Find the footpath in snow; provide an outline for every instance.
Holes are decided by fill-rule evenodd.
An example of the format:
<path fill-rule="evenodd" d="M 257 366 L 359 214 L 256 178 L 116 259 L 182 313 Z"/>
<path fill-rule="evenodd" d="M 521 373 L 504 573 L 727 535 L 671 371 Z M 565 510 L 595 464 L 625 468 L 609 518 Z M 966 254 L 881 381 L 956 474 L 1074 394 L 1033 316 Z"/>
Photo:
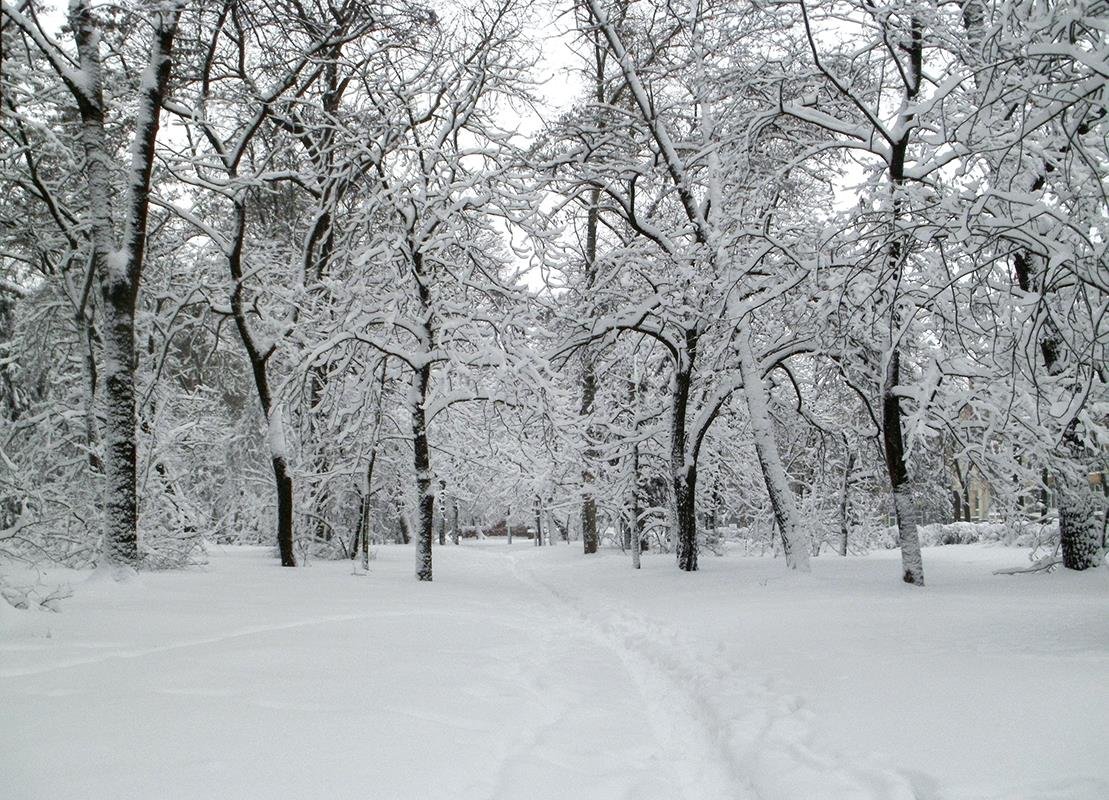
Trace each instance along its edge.
<path fill-rule="evenodd" d="M 265 548 L 216 548 L 206 569 L 143 575 L 121 585 L 74 572 L 50 577 L 71 582 L 74 593 L 59 613 L 2 611 L 0 621 L 0 796 L 18 798 L 480 798 L 901 800 L 1096 800 L 1109 796 L 1104 746 L 1109 739 L 1109 572 L 999 577 L 992 570 L 1023 563 L 1024 551 L 973 546 L 927 550 L 927 589 L 898 584 L 896 554 L 815 560 L 813 576 L 788 575 L 774 559 L 704 558 L 700 574 L 679 574 L 668 556 L 648 557 L 638 573 L 615 551 L 585 559 L 577 546 L 540 547 L 470 544 L 436 549 L 436 581 L 428 586 L 413 580 L 411 548 L 381 547 L 369 576 L 352 576 L 350 564 L 317 561 L 297 570 L 280 569 Z"/>

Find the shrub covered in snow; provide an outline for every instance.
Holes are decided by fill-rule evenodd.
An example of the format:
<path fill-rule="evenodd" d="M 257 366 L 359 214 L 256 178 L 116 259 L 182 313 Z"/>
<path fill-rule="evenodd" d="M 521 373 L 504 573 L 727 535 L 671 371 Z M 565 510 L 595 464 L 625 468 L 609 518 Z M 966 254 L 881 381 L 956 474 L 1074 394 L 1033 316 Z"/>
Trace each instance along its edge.
<path fill-rule="evenodd" d="M 1030 522 L 961 522 L 921 525 L 918 530 L 922 546 L 986 543 L 1014 547 L 1053 548 L 1058 541 L 1059 535 L 1057 520 L 1046 523 Z M 896 528 L 890 527 L 882 530 L 871 543 L 874 548 L 892 549 L 897 547 Z"/>

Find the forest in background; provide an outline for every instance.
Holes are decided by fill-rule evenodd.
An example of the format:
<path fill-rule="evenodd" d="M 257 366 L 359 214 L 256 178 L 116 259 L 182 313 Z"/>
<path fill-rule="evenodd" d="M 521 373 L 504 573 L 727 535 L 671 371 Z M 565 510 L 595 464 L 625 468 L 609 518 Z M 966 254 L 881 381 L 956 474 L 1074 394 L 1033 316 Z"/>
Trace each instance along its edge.
<path fill-rule="evenodd" d="M 189 564 L 208 541 L 275 544 L 282 564 L 367 555 L 375 541 L 415 542 L 417 578 L 431 580 L 433 542 L 517 524 L 565 541 L 669 551 L 689 571 L 726 536 L 764 544 L 802 571 L 813 554 L 875 547 L 893 532 L 905 582 L 924 585 L 919 526 L 984 516 L 1011 527 L 1057 520 L 1058 560 L 1073 570 L 1099 565 L 1105 549 L 1107 394 L 1107 6 L 1098 0 L 812 1 L 461 0 L 447 6 L 353 0 L 73 1 L 63 24 L 51 24 L 41 3 L 4 1 L 0 197 L 0 555 L 30 562 L 168 568 Z M 576 31 L 566 44 L 583 93 L 570 109 L 539 119 L 538 34 L 554 18 Z"/>

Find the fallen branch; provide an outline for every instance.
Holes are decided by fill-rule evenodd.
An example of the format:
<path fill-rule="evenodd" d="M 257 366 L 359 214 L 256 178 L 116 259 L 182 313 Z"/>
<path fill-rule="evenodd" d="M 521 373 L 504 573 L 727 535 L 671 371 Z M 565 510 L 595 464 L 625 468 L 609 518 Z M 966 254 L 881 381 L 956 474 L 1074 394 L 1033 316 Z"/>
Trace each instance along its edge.
<path fill-rule="evenodd" d="M 998 575 L 1009 575 L 1033 573 L 1043 571 L 1049 571 L 1063 562 L 1061 556 L 1054 555 L 1050 555 L 1039 559 L 1029 566 L 1005 569 L 995 570 L 993 574 Z"/>

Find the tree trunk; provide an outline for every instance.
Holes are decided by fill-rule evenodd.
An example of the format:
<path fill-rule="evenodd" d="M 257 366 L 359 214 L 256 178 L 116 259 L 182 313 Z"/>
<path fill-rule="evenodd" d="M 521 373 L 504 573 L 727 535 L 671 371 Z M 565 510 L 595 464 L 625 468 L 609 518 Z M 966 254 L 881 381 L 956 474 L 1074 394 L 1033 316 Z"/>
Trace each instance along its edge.
<path fill-rule="evenodd" d="M 954 493 L 955 517 L 956 522 L 960 521 L 971 522 L 971 515 L 969 495 L 969 475 L 965 475 L 957 459 L 953 459 L 953 465 L 957 482 L 959 487 Z"/>
<path fill-rule="evenodd" d="M 1061 553 L 1065 569 L 1084 570 L 1099 566 L 1102 560 L 1101 535 L 1097 525 L 1092 494 L 1085 476 L 1075 476 L 1067 480 L 1059 480 L 1059 525 Z"/>
<path fill-rule="evenodd" d="M 1075 419 L 1064 433 L 1064 448 L 1071 457 L 1067 463 L 1077 468 L 1065 473 L 1061 471 L 1057 474 L 1060 544 L 1064 568 L 1075 570 L 1085 570 L 1099 566 L 1102 560 L 1101 532 L 1098 528 L 1093 494 L 1087 471 L 1081 467 L 1082 463 L 1080 456 L 1083 446 L 1076 433 L 1077 423 Z"/>
<path fill-rule="evenodd" d="M 1101 532 L 1101 547 L 1102 551 L 1106 551 L 1107 547 L 1107 534 L 1109 534 L 1109 472 L 1103 469 L 1099 472 L 1101 485 L 1103 501 L 1104 504 L 1103 508 Z"/>
<path fill-rule="evenodd" d="M 103 446 L 105 533 L 102 553 L 107 562 L 135 566 L 139 563 L 137 483 L 137 420 L 135 398 L 136 355 L 134 333 L 138 292 L 145 259 L 150 184 L 162 100 L 168 80 L 180 6 L 174 6 L 154 15 L 154 25 L 147 68 L 133 116 L 134 127 L 120 245 L 116 247 L 112 205 L 113 190 L 109 167 L 110 153 L 105 130 L 105 109 L 101 72 L 99 24 L 92 14 L 91 2 L 71 2 L 68 17 L 75 40 L 83 83 L 69 83 L 81 117 L 80 139 L 84 150 L 92 265 L 99 282 L 105 320 L 103 335 L 103 396 L 105 421 Z"/>
<path fill-rule="evenodd" d="M 696 508 L 695 504 L 696 486 L 696 465 L 689 464 L 683 472 L 675 477 L 674 486 L 675 496 L 674 500 L 677 535 L 677 556 L 679 569 L 686 571 L 696 571 L 698 567 L 698 557 L 696 537 Z"/>
<path fill-rule="evenodd" d="M 768 407 L 768 396 L 762 376 L 754 357 L 749 332 L 744 331 L 737 340 L 740 370 L 744 385 L 744 394 L 753 432 L 756 452 L 777 525 L 780 531 L 787 567 L 801 571 L 809 571 L 811 545 L 801 525 L 794 496 L 779 454 Z"/>
<path fill-rule="evenodd" d="M 402 544 L 406 545 L 411 542 L 411 533 L 409 520 L 407 514 L 400 506 L 397 507 L 398 517 L 398 529 Z"/>
<path fill-rule="evenodd" d="M 261 351 L 251 329 L 248 317 L 249 312 L 244 301 L 244 278 L 242 260 L 247 220 L 247 206 L 242 196 L 234 198 L 234 227 L 231 250 L 227 255 L 227 264 L 233 283 L 230 304 L 233 320 L 249 361 L 259 402 L 267 424 L 267 443 L 274 477 L 277 506 L 277 529 L 276 534 L 282 566 L 296 567 L 294 548 L 293 484 L 288 469 L 287 444 L 281 410 L 274 405 L 268 379 L 268 362 L 277 345 L 271 345 L 265 352 Z"/>
<path fill-rule="evenodd" d="M 905 583 L 924 586 L 922 558 L 917 529 L 919 516 L 912 497 L 905 460 L 901 421 L 901 409 L 899 397 L 894 393 L 900 379 L 900 352 L 895 348 L 890 355 L 883 395 L 882 417 L 883 429 L 883 450 L 892 493 L 902 559 L 902 577 Z"/>
<path fill-rule="evenodd" d="M 77 321 L 85 346 L 84 363 L 85 367 L 86 391 L 84 402 L 85 429 L 89 468 L 96 473 L 103 473 L 104 467 L 101 454 L 101 441 L 99 421 L 96 414 L 97 402 L 98 372 L 96 362 L 94 340 L 98 338 L 89 314 L 82 312 L 78 317 Z M 16 399 L 9 387 L 9 397 L 12 413 L 16 413 Z"/>
<path fill-rule="evenodd" d="M 372 518 L 372 510 L 368 507 L 365 522 L 362 529 L 361 548 L 363 569 L 367 571 L 369 570 L 370 553 L 369 548 L 371 532 Z"/>
<path fill-rule="evenodd" d="M 634 435 L 630 463 L 630 489 L 628 501 L 629 522 L 628 526 L 629 536 L 628 545 L 631 549 L 632 563 L 634 569 L 641 569 L 641 531 L 639 501 L 640 469 L 640 437 L 643 421 L 641 411 L 640 397 L 643 386 L 640 379 L 638 362 L 635 362 L 633 370 L 632 379 L 629 384 L 629 400 L 634 416 Z"/>
<path fill-rule="evenodd" d="M 432 555 L 434 496 L 432 485 L 430 454 L 426 425 L 425 404 L 430 380 L 431 364 L 426 364 L 414 372 L 413 380 L 414 404 L 411 411 L 413 428 L 414 460 L 418 499 L 418 514 L 416 536 L 416 575 L 419 581 L 432 581 Z"/>
<path fill-rule="evenodd" d="M 102 554 L 109 562 L 135 566 L 139 560 L 137 527 L 138 515 L 136 488 L 137 461 L 135 383 L 134 315 L 135 311 L 130 288 L 117 282 L 104 286 L 104 311 L 106 318 L 103 335 L 104 359 L 104 408 L 103 455 L 106 494 L 104 503 L 106 535 Z"/>
<path fill-rule="evenodd" d="M 639 446 L 638 438 L 632 449 L 632 481 L 630 503 L 630 514 L 629 527 L 631 535 L 631 554 L 633 569 L 641 569 L 641 554 L 642 536 L 640 520 L 639 497 Z M 639 430 L 638 417 L 636 430 Z"/>
<path fill-rule="evenodd" d="M 1100 564 L 1100 546 L 1095 509 L 1086 472 L 1082 468 L 1082 454 L 1084 447 L 1077 433 L 1077 419 L 1071 421 L 1062 436 L 1062 451 L 1063 463 L 1056 473 L 1056 488 L 1059 517 L 1060 542 L 1064 567 L 1068 569 L 1083 570 Z M 1060 374 L 1064 367 L 1060 360 L 1061 347 L 1050 317 L 1045 325 L 1046 332 L 1040 342 L 1040 350 L 1047 373 L 1053 376 Z M 1038 291 L 1038 272 L 1035 268 L 1036 257 L 1026 252 L 1018 252 L 1014 259 L 1014 268 L 1021 291 Z M 1047 470 L 1043 469 L 1044 491 L 1043 507 L 1045 520 L 1047 512 L 1046 490 Z M 1042 174 L 1037 182 L 1037 190 L 1043 184 Z"/>
<path fill-rule="evenodd" d="M 296 566 L 293 544 L 294 540 L 293 486 L 287 465 L 286 442 L 281 409 L 273 407 L 268 382 L 265 358 L 259 354 L 248 329 L 241 302 L 241 283 L 232 296 L 233 315 L 250 362 L 257 392 L 267 427 L 267 447 L 274 477 L 277 509 L 276 535 L 282 566 Z"/>
<path fill-rule="evenodd" d="M 581 513 L 581 521 L 583 548 L 584 554 L 593 554 L 597 552 L 599 539 L 597 528 L 597 514 L 595 500 L 591 493 L 586 493 L 583 497 Z M 587 483 L 591 483 L 593 479 L 590 472 L 590 477 L 586 479 Z"/>
<path fill-rule="evenodd" d="M 686 418 L 696 349 L 696 334 L 691 331 L 686 331 L 686 347 L 674 367 L 672 392 L 671 445 L 670 461 L 673 496 L 673 515 L 678 567 L 684 571 L 696 571 L 698 567 L 698 557 L 696 535 L 696 465 L 691 458 L 687 458 Z"/>
<path fill-rule="evenodd" d="M 856 456 L 854 451 L 849 451 L 847 461 L 845 465 L 843 479 L 841 486 L 839 514 L 840 520 L 840 553 L 843 557 L 848 555 L 849 524 L 848 515 L 850 478 Z"/>
<path fill-rule="evenodd" d="M 882 421 L 883 451 L 890 482 L 902 559 L 902 578 L 905 583 L 924 586 L 923 565 L 918 533 L 919 513 L 912 496 L 905 456 L 902 423 L 902 412 L 899 395 L 901 343 L 895 339 L 900 322 L 897 310 L 897 291 L 903 271 L 902 260 L 907 251 L 907 242 L 900 230 L 903 213 L 903 200 L 901 194 L 905 181 L 905 162 L 912 130 L 910 126 L 892 147 L 888 173 L 892 198 L 891 209 L 891 241 L 888 248 L 887 265 L 890 273 L 886 280 L 893 284 L 890 305 L 890 340 L 886 368 L 882 380 Z M 910 106 L 919 93 L 922 74 L 923 44 L 923 28 L 920 20 L 914 16 L 911 20 L 911 38 L 905 49 L 909 58 L 909 73 L 905 79 L 904 100 Z"/>
<path fill-rule="evenodd" d="M 369 498 L 360 492 L 359 497 L 359 504 L 358 517 L 348 554 L 351 561 L 358 557 L 366 524 L 366 517 Z"/>
<path fill-rule="evenodd" d="M 336 128 L 327 123 L 315 136 L 306 127 L 298 133 L 319 175 L 327 176 L 322 182 L 317 182 L 319 188 L 315 220 L 309 235 L 305 240 L 302 262 L 302 278 L 306 287 L 320 296 L 326 309 L 330 304 L 327 294 L 317 289 L 330 273 L 332 261 L 336 251 L 336 232 L 331 209 L 341 201 L 347 182 L 337 179 L 335 170 L 336 150 L 330 146 L 336 135 Z M 309 446 L 314 452 L 312 462 L 318 485 L 313 504 L 317 539 L 330 542 L 334 530 L 328 519 L 332 494 L 325 475 L 330 471 L 330 461 L 323 444 L 326 434 L 317 428 L 315 416 L 330 377 L 330 370 L 327 364 L 316 364 L 310 368 L 309 423 Z M 343 57 L 341 41 L 329 48 L 323 59 L 324 90 L 321 104 L 328 120 L 334 119 L 338 112 L 347 83 L 342 80 L 338 67 Z"/>
<path fill-rule="evenodd" d="M 315 416 L 322 401 L 327 379 L 327 368 L 319 364 L 310 368 L 309 375 L 308 429 L 309 445 L 315 451 L 312 462 L 317 488 L 313 502 L 314 537 L 318 541 L 330 542 L 333 536 L 333 528 L 329 521 L 330 490 L 325 475 L 331 469 L 322 445 L 323 436 L 317 428 Z"/>
<path fill-rule="evenodd" d="M 596 432 L 591 423 L 597 389 L 597 378 L 591 353 L 585 351 L 583 355 L 580 416 L 586 421 L 586 447 L 584 453 L 585 464 L 582 472 L 583 488 L 581 515 L 583 550 L 585 554 L 597 553 L 598 543 L 596 500 L 591 489 L 595 479 L 593 466 L 598 456 L 594 440 Z M 590 189 L 590 203 L 587 218 L 585 257 L 586 273 L 586 291 L 591 290 L 596 276 L 596 263 L 598 235 L 600 194 L 598 189 Z"/>
<path fill-rule="evenodd" d="M 362 551 L 364 565 L 368 568 L 369 552 L 369 537 L 371 522 L 373 491 L 373 476 L 377 453 L 375 444 L 367 463 L 366 476 L 366 487 L 360 504 L 358 533 Z M 351 557 L 354 558 L 358 551 L 358 542 L 357 540 Z"/>
<path fill-rule="evenodd" d="M 84 356 L 86 387 L 84 405 L 89 466 L 94 467 L 93 458 L 97 450 L 95 428 L 96 363 L 90 321 L 82 309 L 74 318 L 85 346 Z M 23 411 L 23 404 L 16 388 L 17 384 L 13 374 L 14 365 L 6 358 L 0 360 L 0 403 L 6 407 L 2 417 L 8 421 L 18 420 Z M 7 296 L 13 293 L 17 299 L 23 297 L 22 292 L 11 292 L 4 284 L 0 284 L 0 348 L 6 351 L 11 347 L 15 334 L 15 300 Z M 100 471 L 101 467 L 95 467 L 95 471 Z"/>
<path fill-rule="evenodd" d="M 293 486 L 291 477 L 288 472 L 286 460 L 283 456 L 274 456 L 271 461 L 277 490 L 277 536 L 282 567 L 295 567 L 294 541 Z"/>

